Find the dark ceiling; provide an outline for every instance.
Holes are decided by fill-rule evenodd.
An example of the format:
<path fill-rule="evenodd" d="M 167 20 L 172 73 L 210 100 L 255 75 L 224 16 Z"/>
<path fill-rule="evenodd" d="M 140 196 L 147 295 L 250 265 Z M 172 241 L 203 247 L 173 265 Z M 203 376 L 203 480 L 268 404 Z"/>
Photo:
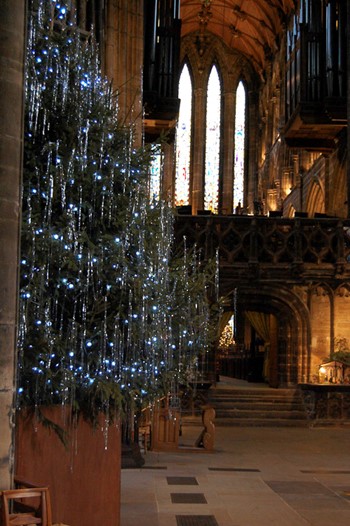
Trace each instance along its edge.
<path fill-rule="evenodd" d="M 244 54 L 253 64 L 260 73 L 265 69 L 266 63 L 278 49 L 280 33 L 285 29 L 287 19 L 294 10 L 298 0 L 181 0 L 182 37 L 191 34 L 198 36 L 209 32 L 221 38 L 229 48 L 234 49 Z"/>

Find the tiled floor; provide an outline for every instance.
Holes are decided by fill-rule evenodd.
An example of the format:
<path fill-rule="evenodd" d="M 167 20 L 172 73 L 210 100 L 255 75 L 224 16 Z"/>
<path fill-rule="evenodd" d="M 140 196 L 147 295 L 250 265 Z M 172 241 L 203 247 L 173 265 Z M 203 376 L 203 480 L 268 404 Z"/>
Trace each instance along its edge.
<path fill-rule="evenodd" d="M 350 428 L 241 428 L 217 427 L 214 452 L 146 452 L 144 468 L 122 469 L 121 526 L 334 526 L 350 526 Z M 193 446 L 201 428 L 185 426 L 181 439 L 183 445 Z"/>
<path fill-rule="evenodd" d="M 122 469 L 121 526 L 350 526 L 350 427 L 340 427 L 320 428 L 216 427 L 214 452 L 209 452 L 199 449 L 169 453 L 148 451 L 145 457 L 144 468 Z M 200 427 L 183 425 L 179 444 L 192 449 L 201 431 Z M 222 378 L 223 382 L 216 387 L 225 387 L 225 381 L 245 389 L 247 382 Z"/>

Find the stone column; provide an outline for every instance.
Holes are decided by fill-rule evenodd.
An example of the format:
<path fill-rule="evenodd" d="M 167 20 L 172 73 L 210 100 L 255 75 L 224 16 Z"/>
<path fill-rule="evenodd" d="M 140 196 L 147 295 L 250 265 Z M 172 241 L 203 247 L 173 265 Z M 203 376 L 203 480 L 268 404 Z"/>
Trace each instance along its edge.
<path fill-rule="evenodd" d="M 235 123 L 233 117 L 224 119 L 224 123 L 223 140 L 224 144 L 223 149 L 223 167 L 222 171 L 223 175 L 222 182 L 221 213 L 226 214 L 232 213 L 233 201 L 233 183 L 234 161 L 234 147 Z M 226 92 L 224 95 L 224 107 L 223 116 L 231 116 L 235 115 L 235 111 L 234 111 L 236 99 L 235 94 L 231 92 Z"/>
<path fill-rule="evenodd" d="M 22 171 L 23 100 L 25 13 L 25 0 L 2 0 L 1 6 L 0 29 L 1 38 L 0 43 L 0 176 L 1 183 L 0 188 L 0 322 L 0 483 L 0 489 L 10 487 L 13 473 L 13 431 L 12 422 L 14 406 L 17 326 L 18 271 L 20 239 L 20 191 Z"/>
<path fill-rule="evenodd" d="M 175 167 L 176 163 L 175 146 L 173 141 L 168 144 L 166 144 L 162 147 L 164 156 L 164 162 L 162 176 L 161 190 L 161 194 L 162 198 L 173 205 L 174 205 L 175 181 Z"/>
<path fill-rule="evenodd" d="M 118 92 L 119 116 L 121 122 L 135 126 L 136 138 L 136 144 L 141 145 L 142 121 L 142 80 L 143 58 L 143 0 L 107 0 L 106 35 L 103 71 L 112 83 L 113 87 Z"/>
<path fill-rule="evenodd" d="M 248 212 L 252 213 L 254 209 L 253 201 L 259 196 L 259 184 L 257 168 L 256 167 L 260 165 L 260 144 L 261 140 L 259 126 L 259 119 L 261 119 L 259 113 L 257 92 L 255 90 L 247 92 L 248 116 L 247 138 L 248 142 L 248 158 L 245 182 L 245 192 L 246 200 L 244 204 L 248 209 Z"/>
<path fill-rule="evenodd" d="M 347 128 L 347 217 L 350 217 L 350 164 L 349 160 L 350 144 L 350 127 L 348 124 Z M 349 124 L 350 121 L 350 68 L 348 65 L 347 70 L 347 118 Z M 348 29 L 347 34 L 347 60 L 349 60 L 350 52 L 350 32 Z M 347 28 L 350 28 L 350 6 L 348 1 L 347 4 Z"/>
<path fill-rule="evenodd" d="M 194 93 L 194 122 L 193 145 L 193 159 L 192 170 L 193 176 L 191 194 L 192 213 L 196 214 L 198 210 L 203 209 L 204 203 L 204 174 L 205 152 L 205 133 L 206 129 L 205 124 L 205 116 L 206 94 L 205 90 L 202 88 L 197 88 Z"/>

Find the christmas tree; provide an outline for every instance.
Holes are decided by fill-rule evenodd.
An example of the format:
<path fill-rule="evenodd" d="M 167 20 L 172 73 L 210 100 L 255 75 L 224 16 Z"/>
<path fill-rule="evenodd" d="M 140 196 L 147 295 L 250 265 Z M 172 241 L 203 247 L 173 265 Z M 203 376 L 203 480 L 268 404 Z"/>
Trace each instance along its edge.
<path fill-rule="evenodd" d="M 102 410 L 107 416 L 108 420 L 148 403 L 171 389 L 171 383 L 183 382 L 185 377 L 196 375 L 198 367 L 209 347 L 209 308 L 207 298 L 208 266 L 205 270 L 197 251 L 184 250 L 185 255 L 178 259 L 173 259 L 173 212 L 163 201 L 150 203 L 148 194 L 151 148 L 134 149 L 132 129 L 121 125 L 118 119 L 118 101 L 108 81 L 101 76 L 97 47 L 92 34 L 83 38 L 76 25 L 67 1 L 30 0 L 26 72 L 26 94 L 20 308 L 19 337 L 19 404 L 39 405 L 57 403 L 69 403 L 92 419 Z"/>

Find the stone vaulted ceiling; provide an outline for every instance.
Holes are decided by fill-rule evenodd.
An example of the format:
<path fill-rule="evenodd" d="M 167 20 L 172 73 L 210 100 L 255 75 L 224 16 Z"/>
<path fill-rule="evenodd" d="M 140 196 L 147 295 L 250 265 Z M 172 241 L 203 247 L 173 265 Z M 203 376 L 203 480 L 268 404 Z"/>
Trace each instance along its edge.
<path fill-rule="evenodd" d="M 295 8 L 299 0 L 181 0 L 182 37 L 193 34 L 194 38 L 202 37 L 206 34 L 211 33 L 222 39 L 229 48 L 234 49 L 245 55 L 260 73 L 265 69 L 266 63 L 278 49 L 279 43 L 279 34 L 285 29 L 288 18 Z"/>

